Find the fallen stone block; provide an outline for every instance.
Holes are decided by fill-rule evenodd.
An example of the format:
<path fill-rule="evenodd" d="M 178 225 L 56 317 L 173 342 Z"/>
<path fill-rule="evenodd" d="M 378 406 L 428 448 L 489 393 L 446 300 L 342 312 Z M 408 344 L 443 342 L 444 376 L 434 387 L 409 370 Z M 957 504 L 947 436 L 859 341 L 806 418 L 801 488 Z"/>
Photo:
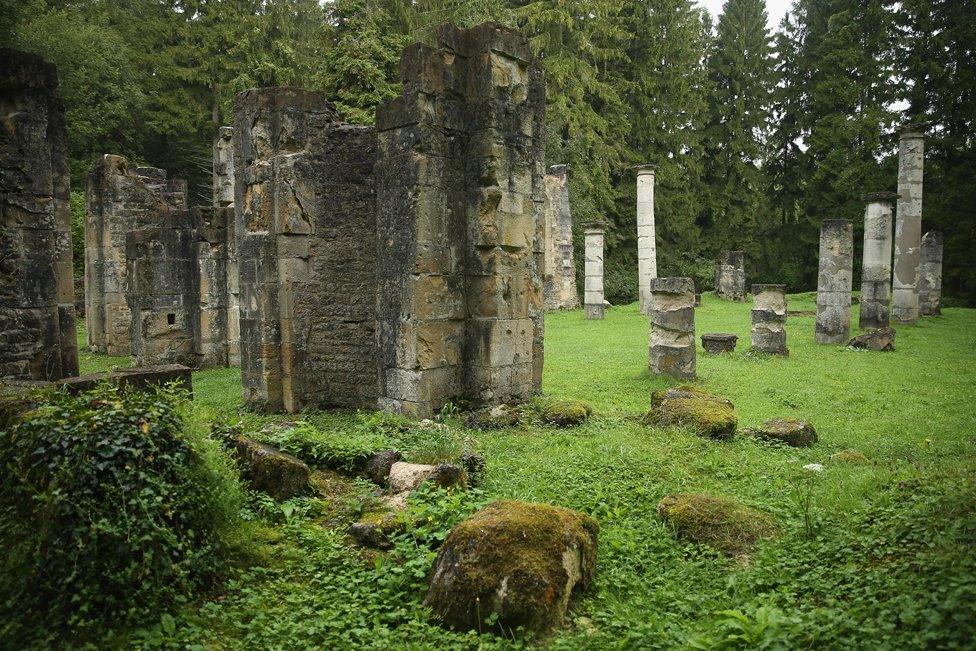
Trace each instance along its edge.
<path fill-rule="evenodd" d="M 374 483 L 381 486 L 387 485 L 392 466 L 403 458 L 401 452 L 394 450 L 385 450 L 375 454 L 366 462 L 365 471 L 366 476 Z"/>
<path fill-rule="evenodd" d="M 879 351 L 894 351 L 895 330 L 888 328 L 881 328 L 868 331 L 851 339 L 848 344 L 848 348 L 863 349 Z"/>
<path fill-rule="evenodd" d="M 779 442 L 794 447 L 811 447 L 818 439 L 816 431 L 813 425 L 806 420 L 786 419 L 773 419 L 765 422 L 761 427 L 745 429 L 743 433 L 758 439 Z"/>
<path fill-rule="evenodd" d="M 568 427 L 580 425 L 592 414 L 592 408 L 587 403 L 577 400 L 557 400 L 545 406 L 542 412 L 542 420 L 548 424 L 554 425 L 560 427 Z"/>
<path fill-rule="evenodd" d="M 520 415 L 518 411 L 510 406 L 505 404 L 493 407 L 480 409 L 469 414 L 465 423 L 468 428 L 481 430 L 498 429 L 517 426 L 520 422 Z"/>
<path fill-rule="evenodd" d="M 643 419 L 645 424 L 666 427 L 677 426 L 690 427 L 703 436 L 719 439 L 728 439 L 734 435 L 738 420 L 733 404 L 728 400 L 688 385 L 655 392 L 652 396 L 651 407 Z"/>
<path fill-rule="evenodd" d="M 295 457 L 267 445 L 239 435 L 233 442 L 237 457 L 242 466 L 244 478 L 254 490 L 262 491 L 278 500 L 286 500 L 301 494 L 307 490 L 309 485 L 310 471 L 307 465 Z"/>
<path fill-rule="evenodd" d="M 733 352 L 736 346 L 738 337 L 736 335 L 728 333 L 708 333 L 701 335 L 701 341 L 703 349 L 710 354 L 719 354 L 729 352 Z"/>

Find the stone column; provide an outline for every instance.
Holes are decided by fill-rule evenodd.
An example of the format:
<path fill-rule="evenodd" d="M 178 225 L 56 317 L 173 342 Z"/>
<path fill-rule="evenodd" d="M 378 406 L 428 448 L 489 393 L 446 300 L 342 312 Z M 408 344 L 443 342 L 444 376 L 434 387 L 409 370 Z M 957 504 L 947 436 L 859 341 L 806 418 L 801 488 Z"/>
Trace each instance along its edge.
<path fill-rule="evenodd" d="M 788 350 L 786 343 L 786 327 L 787 311 L 786 286 L 774 284 L 755 284 L 751 287 L 754 303 L 752 311 L 751 342 L 751 350 L 769 354 L 788 355 Z"/>
<path fill-rule="evenodd" d="M 546 310 L 573 309 L 579 307 L 574 259 L 572 221 L 569 199 L 567 165 L 551 166 L 545 177 L 546 200 L 544 213 L 545 231 L 545 264 L 543 293 Z"/>
<path fill-rule="evenodd" d="M 218 246 L 201 247 L 201 267 L 206 266 L 213 257 L 222 261 L 225 279 L 221 279 L 226 288 L 224 306 L 220 308 L 220 319 L 224 324 L 223 345 L 226 352 L 226 365 L 240 366 L 240 285 L 237 246 L 240 235 L 234 207 L 235 180 L 233 146 L 233 127 L 221 126 L 213 146 L 213 198 L 214 214 L 213 223 L 221 237 Z M 207 304 L 207 296 L 201 295 L 201 305 Z M 206 332 L 206 326 L 202 323 L 201 332 Z M 206 276 L 201 268 L 201 278 Z M 201 313 L 206 312 L 202 306 Z"/>
<path fill-rule="evenodd" d="M 850 322 L 853 258 L 853 229 L 851 220 L 824 220 L 821 225 L 817 304 L 815 330 L 815 342 L 820 343 L 846 343 L 850 336 Z"/>
<path fill-rule="evenodd" d="M 918 286 L 922 207 L 924 149 L 924 136 L 920 125 L 908 124 L 901 129 L 899 147 L 898 198 L 894 244 L 894 263 L 892 279 L 891 319 L 897 323 L 915 324 L 918 317 Z"/>
<path fill-rule="evenodd" d="M 78 374 L 69 198 L 69 174 L 64 110 L 59 91 L 56 67 L 35 55 L 0 48 L 0 114 L 3 118 L 0 128 L 0 378 L 9 377 L 28 380 L 54 380 Z"/>
<path fill-rule="evenodd" d="M 921 246 L 919 288 L 919 310 L 921 315 L 928 316 L 941 314 L 942 261 L 943 253 L 943 234 L 938 231 L 930 231 L 921 239 Z"/>
<path fill-rule="evenodd" d="M 650 280 L 657 277 L 654 201 L 654 194 L 655 172 L 657 165 L 647 164 L 637 166 L 637 237 L 638 261 L 639 305 L 641 314 L 648 314 L 650 307 Z"/>
<path fill-rule="evenodd" d="M 744 265 L 744 251 L 724 251 L 716 261 L 715 270 L 715 296 L 739 302 L 744 301 L 746 292 L 746 279 Z"/>
<path fill-rule="evenodd" d="M 867 202 L 864 220 L 864 230 L 859 327 L 863 329 L 876 328 L 885 328 L 889 326 L 889 303 L 891 291 L 892 221 L 892 204 L 898 197 L 897 193 L 889 192 L 865 194 L 861 199 Z"/>
<path fill-rule="evenodd" d="M 674 277 L 652 279 L 650 283 L 651 297 L 649 314 L 650 326 L 649 368 L 652 374 L 664 374 L 680 379 L 694 379 L 696 374 L 695 318 L 694 309 L 694 281 L 690 278 Z"/>
<path fill-rule="evenodd" d="M 602 226 L 596 225 L 590 225 L 584 230 L 585 244 L 585 265 L 584 310 L 587 319 L 604 319 L 604 294 L 603 271 L 604 241 L 604 230 Z"/>

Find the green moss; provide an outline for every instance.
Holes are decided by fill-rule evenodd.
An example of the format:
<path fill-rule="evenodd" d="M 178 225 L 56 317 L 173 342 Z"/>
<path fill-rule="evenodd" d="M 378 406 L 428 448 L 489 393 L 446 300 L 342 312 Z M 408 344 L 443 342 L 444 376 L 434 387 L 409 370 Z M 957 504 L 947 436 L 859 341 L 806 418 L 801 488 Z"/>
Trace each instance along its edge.
<path fill-rule="evenodd" d="M 776 529 L 772 519 L 766 514 L 728 499 L 701 494 L 678 494 L 666 496 L 658 505 L 658 514 L 673 526 L 679 538 L 692 542 L 707 545 L 731 556 L 746 555 L 758 541 L 775 535 Z"/>
<path fill-rule="evenodd" d="M 731 402 L 692 386 L 684 385 L 679 387 L 657 391 L 652 394 L 651 408 L 643 418 L 646 425 L 690 427 L 700 434 L 711 438 L 724 439 L 730 438 L 734 435 L 738 421 L 738 417 Z"/>
<path fill-rule="evenodd" d="M 471 412 L 466 419 L 465 423 L 468 428 L 483 430 L 498 429 L 518 426 L 521 419 L 519 412 L 513 407 L 506 405 L 498 405 L 494 407 L 488 407 Z"/>
<path fill-rule="evenodd" d="M 497 614 L 497 625 L 509 631 L 523 625 L 527 630 L 543 631 L 561 623 L 570 597 L 566 589 L 585 589 L 591 584 L 594 576 L 599 526 L 593 518 L 573 510 L 541 504 L 504 500 L 492 503 L 455 527 L 448 536 L 435 562 L 427 602 L 448 626 L 460 630 L 490 628 L 489 618 Z"/>
<path fill-rule="evenodd" d="M 238 456 L 244 471 L 244 476 L 254 490 L 262 491 L 279 500 L 285 500 L 304 493 L 308 490 L 310 470 L 302 461 L 288 454 L 275 449 L 265 444 L 240 436 L 234 441 Z"/>
<path fill-rule="evenodd" d="M 773 419 L 765 422 L 761 427 L 747 430 L 748 435 L 758 439 L 782 443 L 794 447 L 809 447 L 815 444 L 818 439 L 816 431 L 812 424 L 807 421 L 794 419 Z"/>
<path fill-rule="evenodd" d="M 582 401 L 576 400 L 557 400 L 545 406 L 542 411 L 542 418 L 544 422 L 561 427 L 575 426 L 583 423 L 592 413 L 592 409 L 590 405 Z"/>
<path fill-rule="evenodd" d="M 832 462 L 846 463 L 854 465 L 869 465 L 872 463 L 871 459 L 856 449 L 848 449 L 833 454 L 829 457 Z"/>

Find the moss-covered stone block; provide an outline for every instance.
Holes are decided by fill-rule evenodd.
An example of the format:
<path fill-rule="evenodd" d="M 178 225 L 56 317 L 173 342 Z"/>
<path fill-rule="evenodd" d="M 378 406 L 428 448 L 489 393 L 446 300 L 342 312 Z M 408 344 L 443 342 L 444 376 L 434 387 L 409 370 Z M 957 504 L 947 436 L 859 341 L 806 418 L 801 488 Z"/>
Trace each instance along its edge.
<path fill-rule="evenodd" d="M 310 471 L 307 465 L 295 457 L 267 445 L 239 435 L 234 441 L 234 446 L 238 460 L 242 467 L 244 477 L 252 489 L 262 491 L 278 500 L 285 500 L 307 492 L 309 485 Z"/>
<path fill-rule="evenodd" d="M 466 419 L 465 423 L 468 428 L 473 429 L 486 430 L 513 427 L 519 425 L 521 418 L 520 413 L 514 408 L 505 404 L 487 408 L 480 409 L 470 413 Z"/>
<path fill-rule="evenodd" d="M 651 407 L 644 418 L 644 424 L 666 427 L 676 426 L 689 427 L 704 436 L 719 439 L 727 439 L 733 436 L 737 428 L 738 416 L 732 403 L 727 399 L 714 395 L 692 386 L 684 385 L 678 387 L 657 391 L 652 394 Z"/>
<path fill-rule="evenodd" d="M 560 427 L 568 427 L 580 425 L 592 414 L 592 409 L 590 405 L 582 401 L 576 400 L 557 400 L 545 406 L 542 411 L 542 420 L 546 423 Z"/>
<path fill-rule="evenodd" d="M 439 551 L 430 576 L 430 587 L 426 602 L 440 617 L 446 626 L 461 631 L 490 629 L 489 620 L 507 631 L 521 626 L 530 631 L 543 632 L 562 623 L 572 592 L 587 588 L 592 582 L 595 570 L 599 526 L 593 518 L 575 511 L 548 505 L 504 500 L 492 503 L 455 527 Z"/>
<path fill-rule="evenodd" d="M 675 494 L 664 497 L 658 505 L 658 513 L 661 518 L 673 526 L 679 539 L 709 546 L 729 556 L 741 556 L 747 554 L 758 541 L 774 536 L 776 532 L 775 524 L 769 516 L 757 510 L 728 499 L 702 494 Z"/>
<path fill-rule="evenodd" d="M 760 428 L 752 428 L 745 430 L 746 435 L 762 440 L 777 442 L 794 447 L 809 447 L 814 445 L 818 439 L 817 433 L 813 425 L 809 421 L 794 419 L 774 419 L 766 421 Z"/>
<path fill-rule="evenodd" d="M 868 465 L 872 464 L 871 459 L 861 452 L 855 449 L 848 449 L 832 454 L 829 458 L 831 462 L 851 464 L 852 465 Z"/>

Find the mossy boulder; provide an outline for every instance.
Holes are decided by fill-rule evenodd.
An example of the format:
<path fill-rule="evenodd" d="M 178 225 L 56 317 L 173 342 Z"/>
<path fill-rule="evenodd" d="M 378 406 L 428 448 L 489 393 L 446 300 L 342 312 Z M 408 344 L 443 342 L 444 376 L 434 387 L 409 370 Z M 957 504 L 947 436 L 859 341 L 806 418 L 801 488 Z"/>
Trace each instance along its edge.
<path fill-rule="evenodd" d="M 675 494 L 664 497 L 658 505 L 658 515 L 673 526 L 679 539 L 709 546 L 729 556 L 741 556 L 747 554 L 759 540 L 775 536 L 776 529 L 772 519 L 766 514 L 728 499 L 702 494 Z"/>
<path fill-rule="evenodd" d="M 869 465 L 872 463 L 871 459 L 856 449 L 848 449 L 832 454 L 829 458 L 831 462 L 845 463 L 855 465 Z"/>
<path fill-rule="evenodd" d="M 542 409 L 542 420 L 546 423 L 560 427 L 568 427 L 580 425 L 592 414 L 592 409 L 589 404 L 578 400 L 559 400 L 548 404 Z"/>
<path fill-rule="evenodd" d="M 729 400 L 688 385 L 676 387 L 658 391 L 652 394 L 651 407 L 643 419 L 645 424 L 667 427 L 672 426 L 690 427 L 703 436 L 719 439 L 728 439 L 734 435 L 738 422 L 738 418 L 733 405 Z"/>
<path fill-rule="evenodd" d="M 307 465 L 295 457 L 267 445 L 242 436 L 237 436 L 234 441 L 234 446 L 238 460 L 241 464 L 244 478 L 254 490 L 262 491 L 278 500 L 285 500 L 307 492 L 309 485 L 310 471 Z"/>
<path fill-rule="evenodd" d="M 492 407 L 487 407 L 471 412 L 466 419 L 466 426 L 471 429 L 488 430 L 519 426 L 521 418 L 519 412 L 514 408 L 505 404 Z"/>
<path fill-rule="evenodd" d="M 809 447 L 815 444 L 819 438 L 813 425 L 807 421 L 794 419 L 773 419 L 765 422 L 761 427 L 748 429 L 744 433 L 757 439 L 782 443 L 794 447 Z"/>
<path fill-rule="evenodd" d="M 390 549 L 392 538 L 406 530 L 407 526 L 406 521 L 389 511 L 368 513 L 359 521 L 349 526 L 348 533 L 358 546 L 375 549 Z"/>
<path fill-rule="evenodd" d="M 599 526 L 593 518 L 575 511 L 548 505 L 505 500 L 492 503 L 459 524 L 451 531 L 438 553 L 429 580 L 430 588 L 425 603 L 438 614 L 446 626 L 461 631 L 491 629 L 490 621 L 506 631 L 521 626 L 530 631 L 542 632 L 562 624 L 572 592 L 586 588 L 592 583 L 595 569 Z"/>

